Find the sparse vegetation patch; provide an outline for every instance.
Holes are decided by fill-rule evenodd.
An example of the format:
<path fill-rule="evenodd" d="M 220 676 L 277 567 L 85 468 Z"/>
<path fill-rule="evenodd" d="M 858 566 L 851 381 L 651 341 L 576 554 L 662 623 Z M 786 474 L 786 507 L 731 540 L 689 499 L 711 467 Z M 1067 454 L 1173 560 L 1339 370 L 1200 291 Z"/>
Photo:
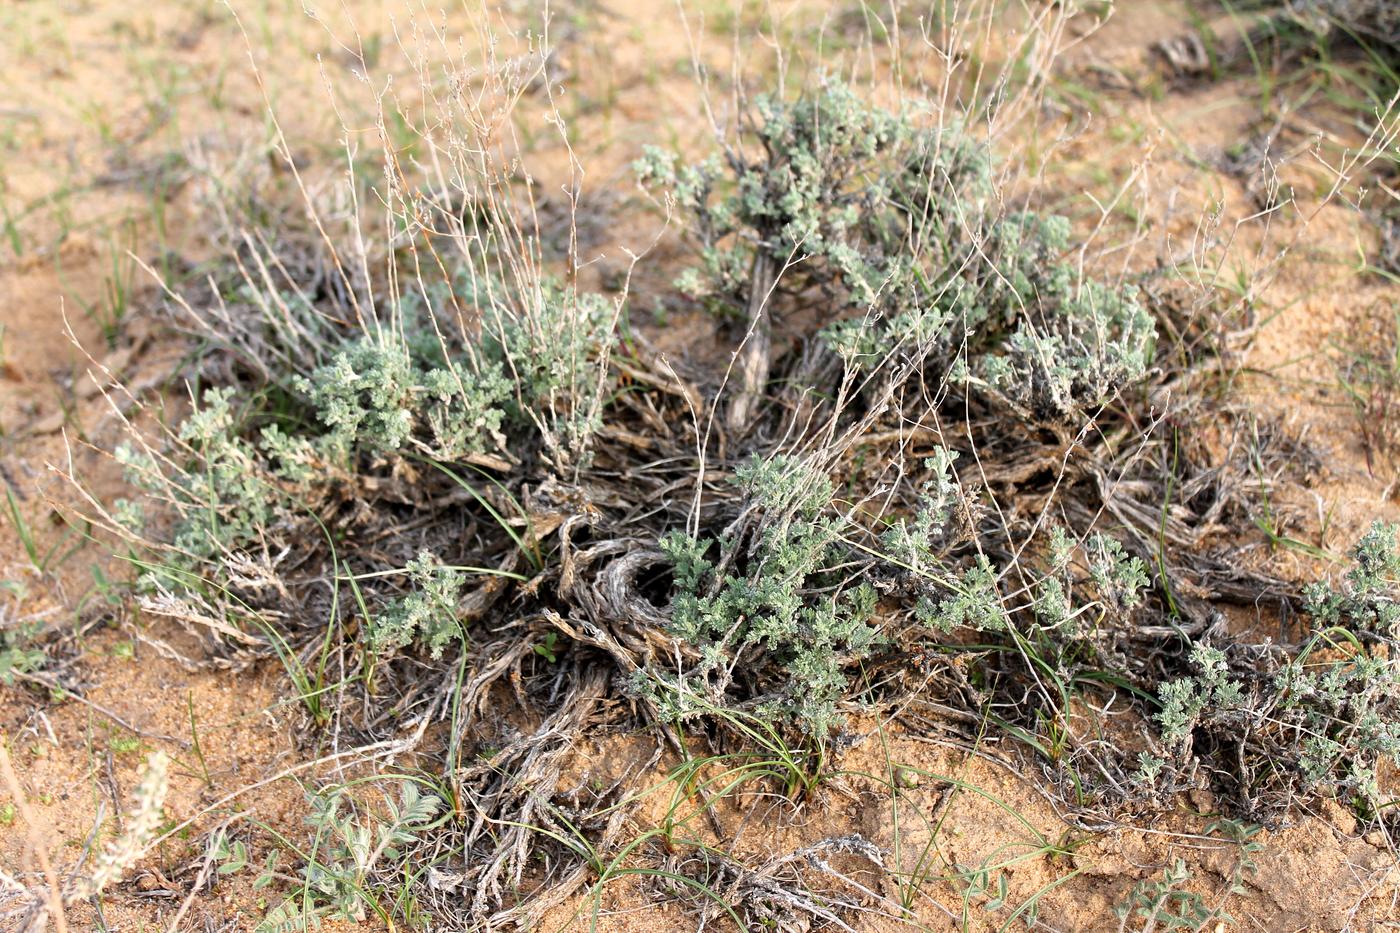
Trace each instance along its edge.
<path fill-rule="evenodd" d="M 151 650 L 172 663 L 250 678 L 274 668 L 301 759 L 262 783 L 292 785 L 309 818 L 292 832 L 222 795 L 206 752 L 229 724 L 186 697 L 178 736 L 122 722 L 89 735 L 90 769 L 115 801 L 121 763 L 160 742 L 131 815 L 60 882 L 0 873 L 0 897 L 37 925 L 86 897 L 96 911 L 134 864 L 219 819 L 182 872 L 183 907 L 226 882 L 257 892 L 260 932 L 307 930 L 331 920 L 422 930 L 595 925 L 621 885 L 709 927 L 860 930 L 868 920 L 1038 927 L 1091 875 L 1095 910 L 1134 930 L 1225 925 L 1259 869 L 1260 839 L 1313 813 L 1390 841 L 1400 767 L 1400 551 L 1385 494 L 1366 522 L 1338 520 L 1310 482 L 1374 482 L 1390 460 L 1391 349 L 1363 339 L 1322 357 L 1305 331 L 1306 363 L 1334 370 L 1360 423 L 1367 470 L 1352 470 L 1261 396 L 1278 388 L 1249 347 L 1274 315 L 1252 270 L 1313 261 L 1301 199 L 1361 204 L 1365 169 L 1394 145 L 1393 111 L 1374 107 L 1367 136 L 1336 159 L 1319 141 L 1305 177 L 1273 162 L 1289 113 L 1266 80 L 1312 36 L 1308 62 L 1397 44 L 1388 5 L 1295 0 L 1232 10 L 1276 126 L 1249 144 L 1201 155 L 1194 135 L 1133 122 L 1169 91 L 1099 63 L 1060 70 L 1052 50 L 1091 38 L 1116 6 L 1030 5 L 1012 30 L 973 10 L 833 12 L 836 42 L 877 21 L 884 39 L 831 53 L 800 57 L 806 20 L 735 9 L 729 29 L 757 31 L 773 59 L 712 67 L 694 30 L 696 127 L 594 139 L 618 102 L 572 70 L 593 4 L 536 24 L 513 57 L 489 24 L 473 46 L 419 23 L 397 35 L 411 81 L 376 83 L 361 127 L 337 101 L 348 165 L 332 198 L 274 119 L 272 151 L 209 203 L 226 260 L 163 280 L 163 335 L 183 353 L 162 385 L 125 389 L 110 370 L 68 394 L 108 401 L 119 443 L 73 434 L 122 473 L 122 494 L 109 495 L 68 460 L 87 531 L 103 535 L 127 577 L 96 576 L 102 601 L 80 633 L 123 619 L 132 631 L 113 661 Z M 112 718 L 33 623 L 0 606 L 0 679 Z M 12 494 L 9 516 L 37 577 L 49 566 Z M 364 82 L 383 49 L 357 41 L 337 51 Z M 1122 858 L 1147 823 L 1183 845 Z M 624 168 L 592 176 L 583 163 L 609 146 L 625 146 Z M 1231 62 L 1205 47 L 1190 80 L 1223 79 Z M 1104 142 L 1143 150 L 1143 165 L 1098 165 Z M 1229 230 L 1220 184 L 1258 210 Z M 199 781 L 198 801 L 166 806 L 171 776 Z M 1341 526 L 1357 540 L 1335 573 L 1324 562 Z M 1274 173 L 1265 193 L 1239 177 L 1263 165 Z M 1096 103 L 1117 123 L 1102 131 L 1080 112 Z M 1203 196 L 1191 173 L 1226 162 Z M 1347 246 L 1346 273 L 1377 277 Z M 30 799 L 16 781 L 13 796 L 8 825 Z"/>

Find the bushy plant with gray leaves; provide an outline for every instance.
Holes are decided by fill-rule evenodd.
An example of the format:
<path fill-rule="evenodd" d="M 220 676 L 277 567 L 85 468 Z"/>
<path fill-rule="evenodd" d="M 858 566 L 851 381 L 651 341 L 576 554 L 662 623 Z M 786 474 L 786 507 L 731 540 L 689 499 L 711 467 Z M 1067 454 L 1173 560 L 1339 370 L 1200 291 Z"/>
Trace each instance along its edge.
<path fill-rule="evenodd" d="M 652 147 L 635 167 L 643 185 L 666 192 L 686 212 L 701 261 L 678 280 L 680 288 L 733 314 L 771 290 L 800 298 L 820 294 L 841 319 L 825 327 L 824 339 L 853 369 L 866 370 L 900 359 L 929 360 L 945 368 L 956 357 L 955 375 L 1004 400 L 1027 419 L 1055 422 L 1079 417 L 1143 374 L 1151 360 L 1155 329 L 1134 288 L 1083 279 L 1066 260 L 1069 226 L 1063 218 L 1027 213 L 1000 215 L 991 196 L 993 159 L 988 147 L 959 123 L 938 124 L 933 114 L 911 106 L 891 111 L 870 104 L 843 82 L 827 79 L 817 91 L 792 101 L 757 97 L 751 134 L 718 156 L 687 166 L 674 154 Z"/>
<path fill-rule="evenodd" d="M 1306 604 L 1313 626 L 1313 636 L 1293 654 L 1247 646 L 1219 647 L 1197 642 L 1189 652 L 1194 674 L 1161 685 L 1159 720 L 1163 744 L 1171 762 L 1190 760 L 1200 743 L 1236 748 L 1237 770 L 1232 776 L 1252 799 L 1272 794 L 1320 795 L 1353 800 L 1365 807 L 1375 807 L 1382 799 L 1377 768 L 1387 758 L 1400 768 L 1400 664 L 1392 654 L 1396 643 L 1394 600 L 1400 577 L 1394 527 L 1376 523 L 1352 550 L 1353 565 L 1339 590 L 1321 582 L 1308 586 Z M 1144 775 L 1155 779 L 1167 762 L 1148 755 Z"/>
<path fill-rule="evenodd" d="M 675 590 L 669 627 L 677 637 L 700 648 L 701 662 L 657 695 L 671 717 L 686 715 L 700 700 L 709 705 L 728 705 L 725 695 L 737 665 L 752 665 L 757 657 L 776 660 L 787 674 L 764 705 L 771 714 L 798 721 L 808 732 L 824 736 L 834 722 L 836 706 L 849 685 L 845 667 L 867 657 L 879 638 L 873 620 L 875 589 L 841 574 L 837 566 L 841 539 L 854 530 L 844 518 L 830 514 L 832 491 L 830 481 L 795 459 L 780 456 L 766 462 L 750 461 L 735 477 L 759 514 L 743 540 L 700 540 L 676 531 L 661 542 L 674 564 Z"/>
<path fill-rule="evenodd" d="M 179 591 L 200 585 L 202 569 L 260 550 L 265 541 L 295 524 L 377 471 L 427 468 L 431 464 L 499 464 L 542 457 L 557 465 L 586 461 L 610 379 L 602 361 L 616 321 L 614 304 L 599 296 L 577 293 L 546 280 L 512 305 L 504 288 L 477 309 L 476 331 L 452 338 L 446 323 L 472 292 L 467 283 L 441 284 L 405 298 L 392 324 L 342 333 L 322 364 L 299 373 L 294 366 L 258 398 L 242 403 L 234 386 L 210 388 L 197 397 L 164 449 L 126 442 L 115 453 L 132 484 L 169 506 L 174 527 L 164 551 L 159 586 Z M 425 551 L 407 562 L 402 579 L 377 577 L 366 598 L 376 609 L 366 621 L 367 652 L 385 658 L 421 644 L 435 658 L 460 631 L 456 616 L 461 577 Z M 142 508 L 129 499 L 115 504 L 113 522 L 138 535 L 146 523 Z M 278 397 L 278 417 L 267 415 L 267 395 Z"/>

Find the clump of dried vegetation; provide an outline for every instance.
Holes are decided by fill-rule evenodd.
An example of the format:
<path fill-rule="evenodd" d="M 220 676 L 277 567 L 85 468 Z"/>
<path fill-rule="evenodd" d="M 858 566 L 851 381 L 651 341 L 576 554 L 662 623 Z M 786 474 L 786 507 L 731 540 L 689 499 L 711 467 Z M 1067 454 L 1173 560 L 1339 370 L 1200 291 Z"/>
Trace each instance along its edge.
<path fill-rule="evenodd" d="M 856 81 L 825 74 L 794 90 L 747 98 L 709 158 L 653 149 L 637 154 L 639 180 L 695 247 L 677 290 L 712 309 L 735 349 L 727 372 L 690 371 L 652 351 L 642 326 L 627 327 L 627 287 L 600 295 L 582 286 L 577 252 L 546 256 L 532 192 L 509 141 L 510 103 L 546 80 L 543 62 L 460 61 L 451 85 L 424 78 L 421 139 L 433 171 L 389 161 L 376 190 L 389 215 L 385 242 L 324 232 L 241 238 L 236 273 L 207 294 L 170 295 L 170 308 L 206 345 L 186 414 L 163 435 L 135 426 L 117 455 L 141 497 L 91 508 L 140 569 L 132 593 L 143 612 L 185 625 L 221 665 L 278 657 L 305 712 L 307 733 L 365 745 L 367 761 L 412 755 L 423 771 L 377 812 L 333 788 L 316 796 L 315 841 L 295 893 L 268 916 L 267 929 L 376 914 L 448 928 L 491 928 L 524 919 L 639 866 L 662 874 L 704 910 L 745 925 L 796 912 L 833 922 L 875 894 L 804 895 L 834 851 L 882 866 L 880 852 L 863 839 L 833 840 L 755 873 L 724 859 L 709 836 L 715 799 L 751 783 L 796 798 L 813 794 L 845 746 L 850 712 L 873 708 L 916 730 L 932 722 L 969 745 L 988 727 L 1012 737 L 1076 826 L 1166 807 L 1181 790 L 1211 787 L 1238 817 L 1270 825 L 1310 799 L 1336 797 L 1370 820 L 1388 819 L 1378 763 L 1400 759 L 1395 532 L 1379 525 L 1358 544 L 1345 582 L 1302 591 L 1233 559 L 1260 485 L 1287 468 L 1287 443 L 1236 445 L 1259 430 L 1222 390 L 1248 306 L 1178 265 L 1113 270 L 1066 219 L 1039 210 L 999 145 L 1025 91 L 985 93 L 955 69 L 944 88 L 881 105 Z M 609 729 L 648 731 L 679 761 L 668 826 L 636 835 L 626 788 L 558 789 L 579 736 Z M 1223 608 L 1284 606 L 1279 641 L 1252 641 L 1227 629 Z M 1210 444 L 1188 426 L 1209 421 L 1227 441 Z"/>

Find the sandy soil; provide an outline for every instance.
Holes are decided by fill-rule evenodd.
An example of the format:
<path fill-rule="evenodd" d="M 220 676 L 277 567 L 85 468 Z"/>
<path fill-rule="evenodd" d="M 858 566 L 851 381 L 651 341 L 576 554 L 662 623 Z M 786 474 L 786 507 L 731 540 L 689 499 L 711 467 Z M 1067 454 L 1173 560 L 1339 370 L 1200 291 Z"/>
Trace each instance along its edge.
<path fill-rule="evenodd" d="M 389 46 L 406 12 L 393 2 L 355 2 L 306 17 L 295 3 L 239 4 L 241 28 L 221 5 L 30 0 L 0 8 L 0 326 L 0 468 L 45 569 L 36 568 L 12 522 L 0 530 L 0 577 L 6 625 L 32 623 L 60 636 L 53 668 L 79 699 L 29 681 L 0 687 L 0 722 L 33 823 L 0 809 L 0 866 L 13 875 L 37 870 L 36 848 L 68 871 L 87 849 L 118 832 L 147 753 L 162 748 L 174 758 L 166 816 L 170 837 L 103 899 L 100 919 L 87 904 L 70 911 L 70 929 L 164 930 L 184 907 L 178 929 L 251 929 L 280 889 L 252 890 L 247 875 L 207 878 L 204 833 L 227 823 L 263 858 L 274 832 L 302 834 L 303 781 L 337 777 L 332 745 L 309 743 L 279 666 L 210 667 L 187 635 L 110 599 L 96 581 L 126 572 L 102 541 L 84 542 L 83 500 L 59 473 L 76 471 L 103 502 L 122 494 L 120 476 L 106 455 L 121 425 L 102 389 L 117 376 L 140 398 L 177 404 L 189 360 L 157 310 L 161 294 L 127 251 L 154 267 L 195 270 L 218 254 L 209 234 L 206 166 L 258 166 L 271 158 L 264 88 L 299 160 L 334 171 L 342 122 L 361 128 L 364 113 L 327 107 L 326 88 L 360 90 L 341 42 Z M 1376 229 L 1344 201 L 1316 207 L 1331 175 L 1320 161 L 1362 141 L 1354 125 L 1322 105 L 1297 116 L 1278 179 L 1298 194 L 1300 208 L 1260 222 L 1251 179 L 1224 170 L 1225 153 L 1260 130 L 1256 85 L 1246 76 L 1211 82 L 1175 81 L 1145 48 L 1183 27 L 1184 3 L 1133 3 L 1064 59 L 1063 134 L 1051 172 L 1069 211 L 1084 191 L 1103 199 L 1123 184 L 1150 234 L 1129 262 L 1140 268 L 1190 240 L 1212 211 L 1238 233 L 1219 255 L 1222 274 L 1264 281 L 1241 396 L 1316 449 L 1325 468 L 1310 482 L 1276 490 L 1272 517 L 1283 533 L 1325 550 L 1341 552 L 1373 518 L 1397 519 L 1393 464 L 1368 461 L 1329 348 L 1354 315 L 1394 304 L 1393 286 L 1357 271 L 1357 256 L 1374 250 Z M 1117 929 L 1112 907 L 1178 856 L 1194 871 L 1188 888 L 1229 907 L 1236 930 L 1376 930 L 1396 927 L 1399 872 L 1395 853 L 1380 835 L 1360 836 L 1349 813 L 1332 805 L 1268 833 L 1240 893 L 1226 894 L 1238 849 L 1205 837 L 1214 802 L 1199 792 L 1161 824 L 1088 832 L 1070 827 L 1032 780 L 1007 766 L 1010 754 L 990 741 L 977 756 L 861 718 L 840 777 L 800 807 L 761 796 L 723 813 L 736 857 L 757 864 L 833 836 L 858 832 L 896 858 L 928 842 L 915 813 L 944 820 L 939 842 L 948 860 L 970 866 L 1028 856 L 1003 869 L 1012 905 L 997 912 L 945 885 L 914 901 L 914 915 L 931 929 L 1001 929 L 1021 905 L 1036 904 L 1042 929 Z M 617 240 L 645 247 L 658 223 L 633 198 L 625 167 L 644 141 L 692 141 L 705 133 L 689 67 L 689 41 L 673 9 L 630 2 L 583 4 L 554 20 L 586 191 L 627 193 L 593 202 L 597 275 L 619 260 Z M 657 882 L 620 881 L 545 916 L 539 929 L 586 929 L 596 906 L 598 930 L 688 930 L 697 923 Z M 600 737 L 568 779 L 580 787 L 645 756 L 637 740 Z M 672 355 L 713 358 L 692 312 L 674 308 L 655 338 Z M 1298 549 L 1270 549 L 1246 528 L 1244 546 L 1302 579 L 1318 572 L 1318 561 Z M 860 773 L 889 774 L 892 761 L 921 772 L 898 805 Z M 821 19 L 819 4 L 780 4 L 780 18 L 796 33 Z M 563 171 L 568 154 L 545 136 L 534 155 L 543 178 Z M 856 858 L 840 864 L 853 879 L 892 890 Z M 662 269 L 678 247 L 667 233 L 652 255 Z M 1067 855 L 1036 854 L 1045 840 L 1075 843 Z M 896 929 L 889 918 L 854 919 L 861 930 Z M 660 294 L 667 275 L 637 283 Z M 17 802 L 16 789 L 0 787 L 0 805 Z M 636 782 L 663 780 L 665 763 Z M 729 61 L 723 41 L 706 54 Z"/>

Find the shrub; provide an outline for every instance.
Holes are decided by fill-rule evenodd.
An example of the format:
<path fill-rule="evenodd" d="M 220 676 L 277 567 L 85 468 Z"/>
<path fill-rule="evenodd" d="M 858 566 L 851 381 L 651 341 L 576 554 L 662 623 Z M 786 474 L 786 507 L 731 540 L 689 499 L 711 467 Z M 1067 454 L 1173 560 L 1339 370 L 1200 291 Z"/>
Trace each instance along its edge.
<path fill-rule="evenodd" d="M 394 654 L 420 638 L 425 643 L 434 659 L 440 658 L 446 646 L 463 634 L 457 618 L 457 609 L 466 580 L 460 571 L 446 566 L 432 553 L 423 551 L 406 566 L 413 589 L 407 595 L 390 603 L 372 621 L 370 631 L 371 648 L 378 654 Z"/>
<path fill-rule="evenodd" d="M 1231 772 L 1252 798 L 1270 790 L 1286 796 L 1296 793 L 1355 798 L 1372 806 L 1380 800 L 1376 766 L 1388 756 L 1400 767 L 1400 664 L 1393 656 L 1393 602 L 1397 565 L 1395 529 L 1376 524 L 1351 551 L 1356 565 L 1346 574 L 1347 584 L 1341 592 L 1319 583 L 1308 587 L 1307 605 L 1317 631 L 1296 655 L 1272 671 L 1260 667 L 1261 652 L 1240 650 L 1233 653 L 1202 644 L 1193 645 L 1189 657 L 1196 674 L 1164 683 L 1160 689 L 1162 739 L 1180 764 L 1202 749 L 1219 763 L 1239 762 Z M 1353 632 L 1384 636 L 1386 643 L 1373 652 Z"/>
<path fill-rule="evenodd" d="M 775 715 L 795 719 L 810 733 L 823 736 L 834 722 L 835 707 L 849 684 L 842 667 L 867 656 L 876 641 L 874 589 L 833 575 L 838 542 L 848 530 L 846 519 L 823 514 L 830 507 L 831 483 L 796 460 L 779 456 L 766 462 L 752 460 L 735 477 L 761 515 L 749 541 L 700 541 L 678 532 L 662 540 L 662 548 L 674 562 L 674 589 L 670 627 L 675 636 L 702 649 L 699 668 L 685 673 L 668 700 L 673 715 L 686 713 L 685 695 L 696 692 L 714 702 L 723 696 L 736 665 L 776 661 L 788 675 L 767 705 Z M 721 551 L 718 564 L 705 556 L 713 549 Z"/>
<path fill-rule="evenodd" d="M 762 96 L 755 105 L 754 158 L 737 148 L 696 165 L 682 166 L 675 155 L 652 148 L 635 168 L 644 184 L 668 189 L 689 216 L 702 263 L 677 282 L 682 289 L 734 314 L 768 290 L 772 274 L 790 294 L 819 293 L 834 300 L 840 319 L 823 329 L 823 340 L 856 370 L 876 369 L 897 360 L 948 362 L 956 353 L 969 359 L 954 372 L 1007 402 L 1028 419 L 1053 422 L 1073 419 L 1143 375 L 1151 358 L 1156 329 L 1133 289 L 1081 279 L 1061 257 L 1068 247 L 1069 227 L 1065 219 L 1028 213 L 997 217 L 989 201 L 992 155 L 960 125 L 928 126 L 935 115 L 907 106 L 895 112 L 868 105 L 845 84 L 828 79 L 817 93 L 789 102 Z"/>
<path fill-rule="evenodd" d="M 1377 521 L 1350 551 L 1354 566 L 1346 573 L 1343 588 L 1336 589 L 1321 581 L 1310 584 L 1304 591 L 1305 607 L 1318 625 L 1342 627 L 1376 637 L 1392 640 L 1400 639 L 1400 604 L 1396 600 L 1395 587 L 1400 578 L 1400 556 L 1395 547 L 1396 528 Z"/>
<path fill-rule="evenodd" d="M 596 293 L 582 293 L 545 279 L 526 297 L 528 312 L 508 315 L 498 303 L 487 306 L 483 311 L 482 354 L 497 369 L 510 389 L 510 413 L 515 423 L 534 428 L 553 457 L 558 469 L 587 462 L 593 435 L 601 425 L 603 399 L 611 389 L 606 362 L 620 305 Z"/>
<path fill-rule="evenodd" d="M 455 460 L 475 454 L 507 451 L 505 426 L 531 429 L 561 456 L 583 456 L 599 418 L 598 406 L 588 404 L 589 397 L 606 387 L 599 358 L 612 332 L 612 304 L 598 294 L 580 294 L 546 280 L 518 299 L 524 306 L 510 308 L 497 299 L 480 306 L 480 337 L 456 348 L 419 319 L 446 315 L 445 308 L 417 309 L 403 317 L 414 326 L 404 331 L 361 337 L 336 353 L 330 363 L 293 382 L 315 408 L 317 420 L 329 430 L 321 442 L 326 453 L 343 461 L 356 450 L 383 453 L 409 448 L 436 459 Z M 449 302 L 446 290 L 437 290 L 434 299 L 439 306 Z M 469 283 L 461 280 L 456 289 L 466 292 Z"/>
<path fill-rule="evenodd" d="M 1074 549 L 1060 528 L 1051 533 L 1052 569 L 1034 584 L 1039 597 L 1028 606 L 1013 608 L 1000 590 L 1003 573 L 978 546 L 975 530 L 966 518 L 974 506 L 952 471 L 956 453 L 938 447 L 924 465 L 928 473 L 908 515 L 894 518 L 879 536 L 833 508 L 831 482 L 808 466 L 787 456 L 751 461 L 737 472 L 736 482 L 745 493 L 743 517 L 731 527 L 732 536 L 698 539 L 677 531 L 663 539 L 662 548 L 674 565 L 669 632 L 699 651 L 700 661 L 662 689 L 647 687 L 672 716 L 749 701 L 757 693 L 770 713 L 794 720 L 810 735 L 824 736 L 836 720 L 836 706 L 850 693 L 851 670 L 898 630 L 903 638 L 938 639 L 960 632 L 1001 633 L 1015 626 L 1014 639 L 1033 638 L 1067 659 L 1100 635 L 1100 625 L 1120 633 L 1149 583 L 1146 566 L 1111 538 L 1095 534 L 1081 548 L 1082 573 L 1071 569 Z M 773 664 L 782 676 L 733 695 L 735 671 L 762 672 Z M 876 617 L 877 595 L 897 594 Z M 911 632 L 898 624 L 906 616 L 917 624 Z"/>
<path fill-rule="evenodd" d="M 171 543 L 181 566 L 188 568 L 222 553 L 229 548 L 255 539 L 260 531 L 273 520 L 279 493 L 262 452 L 242 435 L 242 420 L 229 404 L 236 395 L 232 387 L 208 389 L 182 422 L 171 452 L 184 462 L 161 458 L 146 449 L 123 443 L 115 450 L 116 459 L 124 466 L 128 480 L 157 498 L 166 500 L 177 513 L 177 526 Z M 290 455 L 286 437 L 274 432 L 271 445 L 285 457 Z"/>
<path fill-rule="evenodd" d="M 320 444 L 326 452 L 342 463 L 355 451 L 395 452 L 409 444 L 428 456 L 449 460 L 504 447 L 502 405 L 509 396 L 510 384 L 497 372 L 467 372 L 447 367 L 425 370 L 412 358 L 407 344 L 390 337 L 386 342 L 364 337 L 337 353 L 330 363 L 294 383 L 313 404 L 318 421 L 328 429 Z"/>
<path fill-rule="evenodd" d="M 956 223 L 963 197 L 988 195 L 989 164 L 985 152 L 961 133 L 919 128 L 910 107 L 895 113 L 870 106 L 847 84 L 829 79 L 817 94 L 789 102 L 764 94 L 755 98 L 754 158 L 740 150 L 727 151 L 724 165 L 716 156 L 694 166 L 681 166 L 676 155 L 651 146 L 635 167 L 643 184 L 667 188 L 692 216 L 702 265 L 686 272 L 676 284 L 685 292 L 739 310 L 749 298 L 750 271 L 758 260 L 779 269 L 796 262 L 797 288 L 820 285 L 840 288 L 835 298 L 853 308 L 895 308 L 926 303 L 937 283 L 924 281 L 902 250 L 915 232 L 929 235 L 931 249 L 955 243 L 947 229 Z"/>
<path fill-rule="evenodd" d="M 1088 758 L 1118 787 L 1110 714 L 1079 732 L 1079 721 L 1156 685 L 1172 630 L 1143 560 L 1095 527 L 1100 514 L 1155 532 L 1161 486 L 1127 469 L 1118 438 L 1141 433 L 1129 418 L 1059 448 L 1063 422 L 1089 417 L 1148 369 L 1155 329 L 1135 290 L 1084 278 L 1069 260 L 1069 222 L 1033 212 L 1000 213 L 992 196 L 992 153 L 962 125 L 916 107 L 874 108 L 839 81 L 801 99 L 760 98 L 744 146 L 696 166 L 651 149 L 638 167 L 646 183 L 667 187 L 690 215 L 701 258 L 683 285 L 724 315 L 753 314 L 754 298 L 820 302 L 830 318 L 794 344 L 781 383 L 759 385 L 772 419 L 695 439 L 675 424 L 715 414 L 705 381 L 633 355 L 616 394 L 608 362 L 621 305 L 547 280 L 532 253 L 488 258 L 481 243 L 526 243 L 531 238 L 472 194 L 427 216 L 460 233 L 467 270 L 378 303 L 380 318 L 349 329 L 350 317 L 272 294 L 264 302 L 316 317 L 313 354 L 282 343 L 253 372 L 263 380 L 240 411 L 236 386 L 205 392 L 167 450 L 128 449 L 123 459 L 146 487 L 176 507 L 175 547 L 213 595 L 185 615 L 241 647 L 257 644 L 216 617 L 220 599 L 258 617 L 305 698 L 313 719 L 388 742 L 415 703 L 423 714 L 413 742 L 451 781 L 455 810 L 500 833 L 453 826 L 452 864 L 463 863 L 460 925 L 499 925 L 512 905 L 548 899 L 574 837 L 598 829 L 556 790 L 573 739 L 599 724 L 622 725 L 628 704 L 597 703 L 613 673 L 625 669 L 667 719 L 746 717 L 825 742 L 846 702 L 872 698 L 911 709 L 913 672 L 946 690 L 970 721 L 1007 728 L 1053 762 L 1083 808 L 1099 788 L 1072 768 Z M 339 797 L 317 811 L 327 843 L 302 875 L 313 916 L 365 917 L 372 874 L 409 870 L 396 853 L 434 814 L 436 801 L 385 821 L 347 817 Z M 1335 676 L 1306 665 L 1287 689 L 1308 699 L 1288 721 L 1338 744 L 1303 748 L 1297 766 L 1331 779 L 1349 747 L 1384 750 L 1390 733 L 1348 703 L 1388 716 L 1362 664 Z M 1202 646 L 1189 679 L 1163 689 L 1163 725 L 1174 756 L 1213 752 L 1237 717 L 1256 714 L 1257 684 L 1240 676 L 1248 660 Z M 1319 597 L 1338 618 L 1373 617 L 1379 634 L 1393 618 L 1369 583 Z M 1198 517 L 1213 488 L 1198 483 L 1161 521 Z M 365 701 L 351 705 L 324 677 L 358 664 L 363 674 L 344 683 Z M 466 618 L 497 618 L 508 600 L 509 623 L 476 627 L 466 652 Z M 521 550 L 528 550 L 534 577 L 512 584 Z M 494 716 L 495 698 L 521 702 L 522 716 Z M 961 453 L 941 446 L 943 425 L 957 425 Z M 441 836 L 418 853 L 445 868 Z M 920 469 L 906 470 L 905 451 L 932 449 Z M 657 539 L 671 566 L 670 590 L 652 549 Z M 630 803 L 606 809 L 609 826 L 621 826 Z M 732 487 L 711 484 L 712 470 L 733 470 Z M 1146 759 L 1143 773 L 1166 774 L 1166 759 Z"/>

